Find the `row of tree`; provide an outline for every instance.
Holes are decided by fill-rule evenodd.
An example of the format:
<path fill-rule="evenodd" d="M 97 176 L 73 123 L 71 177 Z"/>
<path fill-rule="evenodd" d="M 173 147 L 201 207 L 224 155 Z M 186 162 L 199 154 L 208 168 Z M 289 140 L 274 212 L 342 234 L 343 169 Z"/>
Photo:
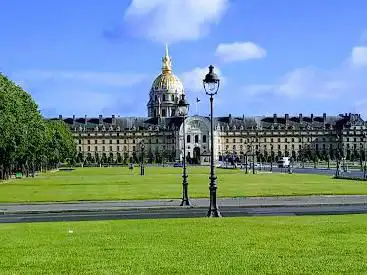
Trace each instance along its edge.
<path fill-rule="evenodd" d="M 144 158 L 144 163 L 159 163 L 174 162 L 176 159 L 176 155 L 175 151 L 170 151 L 166 150 L 160 151 L 157 149 L 153 152 L 150 147 L 146 152 L 139 152 L 134 151 L 131 156 L 126 152 L 122 154 L 117 153 L 115 157 L 112 153 L 108 154 L 104 153 L 100 154 L 97 153 L 93 154 L 89 153 L 83 156 L 83 153 L 79 153 L 76 158 L 76 163 L 93 164 L 118 164 L 139 163 L 142 161 L 142 155 Z"/>
<path fill-rule="evenodd" d="M 350 161 L 366 161 L 366 155 L 364 150 L 356 150 L 358 149 L 350 150 L 346 150 L 345 152 L 341 149 L 336 149 L 328 151 L 324 150 L 321 151 L 317 150 L 305 149 L 297 152 L 295 151 L 288 151 L 282 152 L 278 151 L 277 153 L 273 151 L 271 152 L 266 151 L 262 152 L 258 151 L 255 152 L 256 159 L 261 162 L 273 162 L 278 160 L 282 157 L 291 157 L 294 161 L 298 161 L 300 162 L 305 161 L 309 161 L 316 162 L 321 161 L 340 160 L 343 158 Z M 223 157 L 224 160 L 231 160 L 237 162 L 242 162 L 246 154 L 243 153 L 239 155 L 227 153 L 225 156 L 220 156 L 220 161 Z M 250 152 L 248 155 L 253 156 Z"/>
<path fill-rule="evenodd" d="M 0 72 L 0 179 L 7 179 L 16 172 L 20 171 L 27 176 L 34 175 L 36 171 L 55 168 L 61 162 L 72 160 L 76 155 L 76 147 L 71 133 L 68 127 L 63 121 L 55 120 L 47 120 L 43 119 L 37 105 L 30 95 Z"/>

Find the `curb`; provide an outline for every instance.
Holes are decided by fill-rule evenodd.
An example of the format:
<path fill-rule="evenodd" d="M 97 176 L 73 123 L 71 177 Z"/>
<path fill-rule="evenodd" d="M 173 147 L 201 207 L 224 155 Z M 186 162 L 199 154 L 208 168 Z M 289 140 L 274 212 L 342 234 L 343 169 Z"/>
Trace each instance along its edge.
<path fill-rule="evenodd" d="M 75 213 L 97 213 L 125 211 L 153 211 L 157 210 L 162 211 L 176 209 L 174 210 L 183 209 L 206 209 L 209 207 L 203 206 L 197 206 L 167 206 L 129 207 L 110 208 L 100 209 L 84 209 L 52 210 L 48 210 L 44 211 L 42 210 L 14 211 L 1 210 L 0 216 L 13 215 L 19 215 L 48 214 L 52 214 Z M 251 205 L 249 204 L 245 205 L 219 206 L 220 209 L 233 208 L 240 208 L 244 209 L 249 208 L 280 208 L 303 207 L 327 207 L 334 206 L 338 207 L 349 206 L 367 206 L 367 202 L 365 203 L 330 203 L 324 204 L 320 203 L 310 204 L 293 204 L 289 205 L 279 204 L 269 204 L 257 205 L 255 204 Z"/>

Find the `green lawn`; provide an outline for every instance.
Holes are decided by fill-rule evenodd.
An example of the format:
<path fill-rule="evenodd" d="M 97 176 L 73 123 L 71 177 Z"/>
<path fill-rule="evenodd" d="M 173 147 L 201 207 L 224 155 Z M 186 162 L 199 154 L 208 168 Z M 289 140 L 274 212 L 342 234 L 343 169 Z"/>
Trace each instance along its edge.
<path fill-rule="evenodd" d="M 181 197 L 182 181 L 180 168 L 147 168 L 145 177 L 140 176 L 137 168 L 133 173 L 126 168 L 79 168 L 71 172 L 59 172 L 44 174 L 34 178 L 28 178 L 0 183 L 0 202 L 30 202 L 53 201 L 102 200 L 142 199 L 177 198 Z M 336 180 L 328 176 L 319 175 L 283 174 L 270 174 L 246 175 L 243 171 L 218 169 L 218 197 L 225 197 L 292 195 L 327 194 L 367 194 L 367 182 L 346 180 Z M 205 167 L 189 168 L 189 195 L 194 198 L 203 197 L 208 197 L 208 187 L 209 181 L 208 176 L 209 168 Z"/>
<path fill-rule="evenodd" d="M 1 224 L 0 229 L 0 274 L 217 274 L 337 274 L 365 274 L 367 270 L 367 215 L 344 215 L 338 216 L 277 217 L 262 217 L 240 218 L 206 219 L 135 220 L 115 221 L 47 223 L 15 224 Z"/>

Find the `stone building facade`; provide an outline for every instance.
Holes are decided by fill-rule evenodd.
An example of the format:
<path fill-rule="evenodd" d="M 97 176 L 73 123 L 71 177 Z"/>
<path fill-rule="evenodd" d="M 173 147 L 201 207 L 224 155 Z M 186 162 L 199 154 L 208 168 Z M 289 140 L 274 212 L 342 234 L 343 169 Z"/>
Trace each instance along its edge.
<path fill-rule="evenodd" d="M 366 130 L 366 123 L 359 114 L 348 113 L 331 116 L 325 114 L 319 115 L 309 115 L 299 114 L 295 116 L 287 114 L 281 115 L 248 117 L 242 116 L 214 117 L 214 152 L 215 160 L 220 160 L 230 156 L 243 160 L 245 155 L 256 155 L 260 160 L 267 161 L 282 156 L 291 156 L 294 160 L 314 158 L 313 157 L 334 159 L 343 157 L 352 158 L 364 157 L 367 143 Z M 96 117 L 68 118 L 58 117 L 69 125 L 75 137 L 76 144 L 80 159 L 92 161 L 100 159 L 125 162 L 138 161 L 141 155 L 141 142 L 144 142 L 144 153 L 146 161 L 177 161 L 182 159 L 183 139 L 182 118 L 177 115 L 177 104 L 184 92 L 184 87 L 178 78 L 172 73 L 171 60 L 166 46 L 165 55 L 162 60 L 162 73 L 153 81 L 147 105 L 148 117 L 117 117 L 113 115 L 109 117 Z M 195 163 L 205 164 L 209 162 L 210 148 L 210 118 L 203 116 L 189 116 L 186 120 L 186 147 L 187 157 Z"/>

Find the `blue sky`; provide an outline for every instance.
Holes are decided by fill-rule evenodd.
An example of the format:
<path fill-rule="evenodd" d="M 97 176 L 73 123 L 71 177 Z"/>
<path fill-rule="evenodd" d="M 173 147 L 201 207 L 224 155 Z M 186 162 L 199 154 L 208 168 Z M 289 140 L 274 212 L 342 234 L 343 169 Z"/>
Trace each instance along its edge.
<path fill-rule="evenodd" d="M 201 80 L 209 64 L 214 64 L 221 78 L 223 84 L 215 101 L 215 115 L 259 115 L 311 113 L 318 114 L 325 112 L 331 115 L 348 112 L 357 112 L 367 117 L 367 20 L 365 14 L 367 2 L 363 0 L 309 0 L 305 1 L 283 0 L 272 1 L 263 0 L 111 0 L 103 2 L 98 0 L 50 0 L 2 0 L 0 12 L 2 31 L 0 42 L 0 70 L 31 93 L 45 116 L 97 115 L 146 116 L 149 89 L 154 78 L 160 73 L 161 59 L 164 53 L 164 44 L 168 42 L 174 72 L 183 82 L 191 104 L 191 115 L 196 113 L 195 98 L 199 96 L 198 114 L 208 115 L 209 102 L 201 87 Z"/>

